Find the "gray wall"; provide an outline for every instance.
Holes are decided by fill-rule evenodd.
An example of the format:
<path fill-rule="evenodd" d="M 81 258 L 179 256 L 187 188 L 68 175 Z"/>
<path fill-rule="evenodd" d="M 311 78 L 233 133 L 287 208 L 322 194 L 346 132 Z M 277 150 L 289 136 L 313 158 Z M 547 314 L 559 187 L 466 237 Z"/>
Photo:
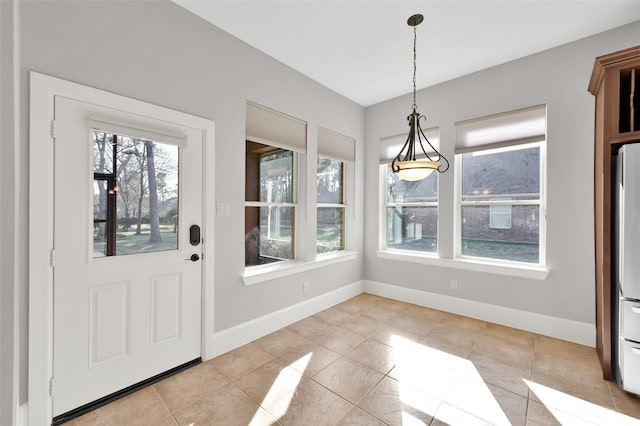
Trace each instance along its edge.
<path fill-rule="evenodd" d="M 367 108 L 366 114 L 365 201 L 365 279 L 593 324 L 595 315 L 593 209 L 593 150 L 594 98 L 587 90 L 595 56 L 637 45 L 640 38 L 640 21 L 620 28 L 422 90 L 418 94 L 418 111 L 428 116 L 424 128 L 439 126 L 442 152 L 453 161 L 454 153 L 455 122 L 539 104 L 547 104 L 548 121 L 547 186 L 547 264 L 552 273 L 543 281 L 381 259 L 376 257 L 379 210 L 377 182 L 378 166 L 376 145 L 380 138 L 406 132 L 406 114 L 410 112 L 411 100 L 407 95 Z M 440 205 L 439 240 L 441 256 L 451 258 L 453 254 L 454 176 L 453 170 L 440 176 Z M 449 290 L 450 279 L 458 279 L 458 291 Z M 425 68 L 417 72 L 430 72 Z"/>
<path fill-rule="evenodd" d="M 22 136 L 19 140 L 17 193 L 22 194 L 15 226 L 26 230 L 28 223 L 28 206 L 26 200 L 28 188 L 28 72 L 32 70 L 214 120 L 216 128 L 215 143 L 215 172 L 216 182 L 215 199 L 231 203 L 231 217 L 216 217 L 215 236 L 215 330 L 219 331 L 354 282 L 361 278 L 361 256 L 355 260 L 247 287 L 243 283 L 241 277 L 244 271 L 244 200 L 245 104 L 248 99 L 305 120 L 311 130 L 310 149 L 316 150 L 315 129 L 319 126 L 353 137 L 357 142 L 357 165 L 363 158 L 364 112 L 363 108 L 252 48 L 169 1 L 139 2 L 98 1 L 94 2 L 28 2 L 19 3 L 21 48 L 20 125 Z M 19 251 L 23 254 L 18 270 L 20 288 L 24 290 L 19 302 L 21 347 L 20 362 L 26 369 L 27 316 L 26 241 L 20 240 Z M 351 240 L 353 249 L 362 252 L 363 169 L 356 166 L 356 216 Z M 24 367 L 20 382 L 22 401 L 26 399 L 26 371 Z M 302 284 L 305 280 L 311 283 L 311 292 L 302 294 Z M 315 220 L 315 212 L 309 212 L 309 218 Z"/>
<path fill-rule="evenodd" d="M 14 21 L 14 8 L 12 2 L 0 2 L 0 157 L 2 161 L 0 167 L 0 194 L 2 194 L 0 206 L 0 425 L 14 425 L 15 417 L 14 408 L 17 404 L 18 392 L 19 357 L 18 332 L 17 327 L 20 308 L 16 302 L 20 293 L 26 295 L 26 286 L 18 286 L 17 279 L 23 271 L 18 270 L 15 266 L 20 256 L 17 250 L 18 232 L 15 225 L 17 215 L 16 200 L 21 196 L 14 190 L 19 166 L 14 160 L 17 151 L 18 131 L 16 121 L 17 115 L 15 107 L 17 100 L 17 75 L 15 71 L 16 61 L 17 26 Z"/>
<path fill-rule="evenodd" d="M 345 285 L 362 278 L 447 294 L 449 278 L 458 278 L 460 289 L 455 296 L 591 323 L 594 319 L 592 188 L 593 98 L 585 91 L 595 56 L 637 44 L 640 28 L 638 23 L 421 91 L 417 103 L 429 119 L 426 127 L 440 125 L 445 155 L 452 157 L 453 125 L 455 121 L 540 103 L 549 104 L 548 263 L 552 271 L 547 281 L 534 281 L 377 259 L 378 202 L 376 145 L 378 138 L 403 132 L 411 99 L 403 96 L 365 110 L 169 2 L 36 2 L 19 2 L 19 19 L 13 22 L 19 34 L 19 73 L 14 76 L 6 59 L 7 34 L 13 34 L 13 24 L 7 29 L 6 11 L 13 8 L 1 1 L 2 37 L 1 100 L 2 134 L 0 180 L 2 203 L 0 222 L 1 312 L 0 393 L 2 400 L 1 424 L 12 417 L 12 400 L 4 402 L 15 393 L 12 353 L 19 353 L 21 403 L 27 399 L 27 297 L 28 165 L 28 72 L 32 70 L 211 119 L 216 122 L 216 201 L 230 201 L 232 216 L 216 218 L 215 329 L 219 331 Z M 240 277 L 244 271 L 243 210 L 245 101 L 249 99 L 306 120 L 311 128 L 322 126 L 357 139 L 356 223 L 364 223 L 364 228 L 354 228 L 350 247 L 366 255 L 364 266 L 360 259 L 245 288 Z M 440 229 L 452 229 L 453 173 L 442 175 Z M 451 254 L 451 236 L 441 232 L 442 253 Z M 303 296 L 300 283 L 310 281 L 312 291 Z M 15 100 L 9 93 L 17 78 L 19 91 Z M 4 127 L 17 117 L 20 126 Z M 315 149 L 314 131 L 309 146 Z M 424 280 L 425 272 L 431 272 L 431 279 Z"/>

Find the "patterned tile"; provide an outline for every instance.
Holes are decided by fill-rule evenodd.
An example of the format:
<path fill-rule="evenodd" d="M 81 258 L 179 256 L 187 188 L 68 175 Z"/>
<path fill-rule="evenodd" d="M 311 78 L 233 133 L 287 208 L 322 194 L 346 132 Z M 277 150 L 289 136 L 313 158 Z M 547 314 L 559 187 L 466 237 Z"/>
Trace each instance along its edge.
<path fill-rule="evenodd" d="M 250 343 L 219 356 L 209 361 L 215 368 L 223 373 L 229 378 L 234 379 L 249 371 L 258 367 L 273 359 L 273 357 L 252 343 Z"/>
<path fill-rule="evenodd" d="M 462 316 L 364 293 L 358 296 L 109 404 L 68 422 L 68 426 L 130 425 L 265 426 L 269 425 L 370 426 L 420 424 L 425 425 L 533 425 L 580 424 L 640 425 L 640 398 L 622 391 L 616 384 L 604 381 L 595 350 L 588 347 Z"/>
<path fill-rule="evenodd" d="M 214 368 L 212 364 L 205 362 L 157 383 L 153 386 L 167 407 L 172 410 L 200 398 L 213 393 L 220 387 L 230 382 L 228 378 Z"/>
<path fill-rule="evenodd" d="M 354 407 L 342 398 L 315 382 L 304 377 L 294 392 L 286 395 L 274 402 L 264 405 L 265 409 L 284 426 L 295 425 L 334 426 Z"/>
<path fill-rule="evenodd" d="M 306 339 L 293 331 L 286 328 L 284 328 L 256 340 L 253 342 L 256 346 L 272 356 L 276 357 L 286 352 L 296 346 L 304 342 Z"/>
<path fill-rule="evenodd" d="M 77 426 L 94 426 L 143 425 L 156 422 L 163 422 L 170 414 L 167 408 L 153 388 L 148 387 L 117 400 L 112 403 L 99 408 L 75 419 Z"/>
<path fill-rule="evenodd" d="M 287 365 L 302 373 L 307 377 L 311 377 L 341 356 L 339 354 L 319 344 L 312 341 L 306 341 L 277 358 Z"/>
<path fill-rule="evenodd" d="M 344 357 L 337 360 L 315 375 L 312 379 L 343 398 L 352 403 L 356 403 L 384 377 L 383 374 L 370 368 Z"/>

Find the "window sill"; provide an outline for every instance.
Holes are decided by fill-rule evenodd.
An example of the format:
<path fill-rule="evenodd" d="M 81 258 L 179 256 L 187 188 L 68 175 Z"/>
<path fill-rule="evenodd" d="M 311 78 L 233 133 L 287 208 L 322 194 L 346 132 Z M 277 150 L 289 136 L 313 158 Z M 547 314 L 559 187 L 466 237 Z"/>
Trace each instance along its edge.
<path fill-rule="evenodd" d="M 318 255 L 315 260 L 307 261 L 294 260 L 281 262 L 274 264 L 257 266 L 246 268 L 243 278 L 245 286 L 249 286 L 282 277 L 323 267 L 356 259 L 357 257 L 357 252 L 345 251 Z"/>
<path fill-rule="evenodd" d="M 539 280 L 545 280 L 550 271 L 546 268 L 535 265 L 529 265 L 518 263 L 508 263 L 494 262 L 483 260 L 478 260 L 469 258 L 447 259 L 436 257 L 436 255 L 422 254 L 406 251 L 386 251 L 380 250 L 376 252 L 379 258 L 437 266 L 451 268 L 483 272 Z"/>

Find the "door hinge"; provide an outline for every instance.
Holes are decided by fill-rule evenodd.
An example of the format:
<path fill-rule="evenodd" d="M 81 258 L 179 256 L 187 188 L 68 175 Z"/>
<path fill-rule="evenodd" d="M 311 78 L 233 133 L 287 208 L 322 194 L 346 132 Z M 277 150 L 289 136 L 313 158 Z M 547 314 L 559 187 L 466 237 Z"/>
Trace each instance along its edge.
<path fill-rule="evenodd" d="M 55 249 L 51 249 L 50 252 L 50 263 L 51 267 L 55 267 L 56 254 Z"/>
<path fill-rule="evenodd" d="M 51 123 L 50 133 L 52 138 L 55 139 L 56 137 L 56 120 L 52 120 Z"/>
<path fill-rule="evenodd" d="M 51 377 L 49 383 L 49 394 L 52 398 L 54 395 L 55 385 L 55 381 L 54 377 Z"/>

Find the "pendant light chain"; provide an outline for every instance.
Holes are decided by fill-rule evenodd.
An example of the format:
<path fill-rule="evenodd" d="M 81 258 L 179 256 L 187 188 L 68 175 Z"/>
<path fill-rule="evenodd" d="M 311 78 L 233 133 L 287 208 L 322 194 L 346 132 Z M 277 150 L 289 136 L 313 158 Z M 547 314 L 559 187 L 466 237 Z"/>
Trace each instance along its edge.
<path fill-rule="evenodd" d="M 416 111 L 417 107 L 416 96 L 416 72 L 417 68 L 416 61 L 416 46 L 417 34 L 416 29 L 417 25 L 413 27 L 414 32 L 414 36 L 413 57 L 413 106 L 412 104 L 413 111 Z"/>
<path fill-rule="evenodd" d="M 417 70 L 417 27 L 423 20 L 423 15 L 417 14 L 412 16 L 407 20 L 407 24 L 413 27 L 414 33 L 413 56 L 413 98 L 412 113 L 407 116 L 407 120 L 409 124 L 409 131 L 406 141 L 390 165 L 391 170 L 401 179 L 411 181 L 415 181 L 423 179 L 428 176 L 433 172 L 442 173 L 449 169 L 449 161 L 433 146 L 424 133 L 419 122 L 426 117 L 417 113 L 417 84 L 416 80 Z M 421 151 L 420 158 L 416 157 L 416 150 L 418 147 Z"/>

